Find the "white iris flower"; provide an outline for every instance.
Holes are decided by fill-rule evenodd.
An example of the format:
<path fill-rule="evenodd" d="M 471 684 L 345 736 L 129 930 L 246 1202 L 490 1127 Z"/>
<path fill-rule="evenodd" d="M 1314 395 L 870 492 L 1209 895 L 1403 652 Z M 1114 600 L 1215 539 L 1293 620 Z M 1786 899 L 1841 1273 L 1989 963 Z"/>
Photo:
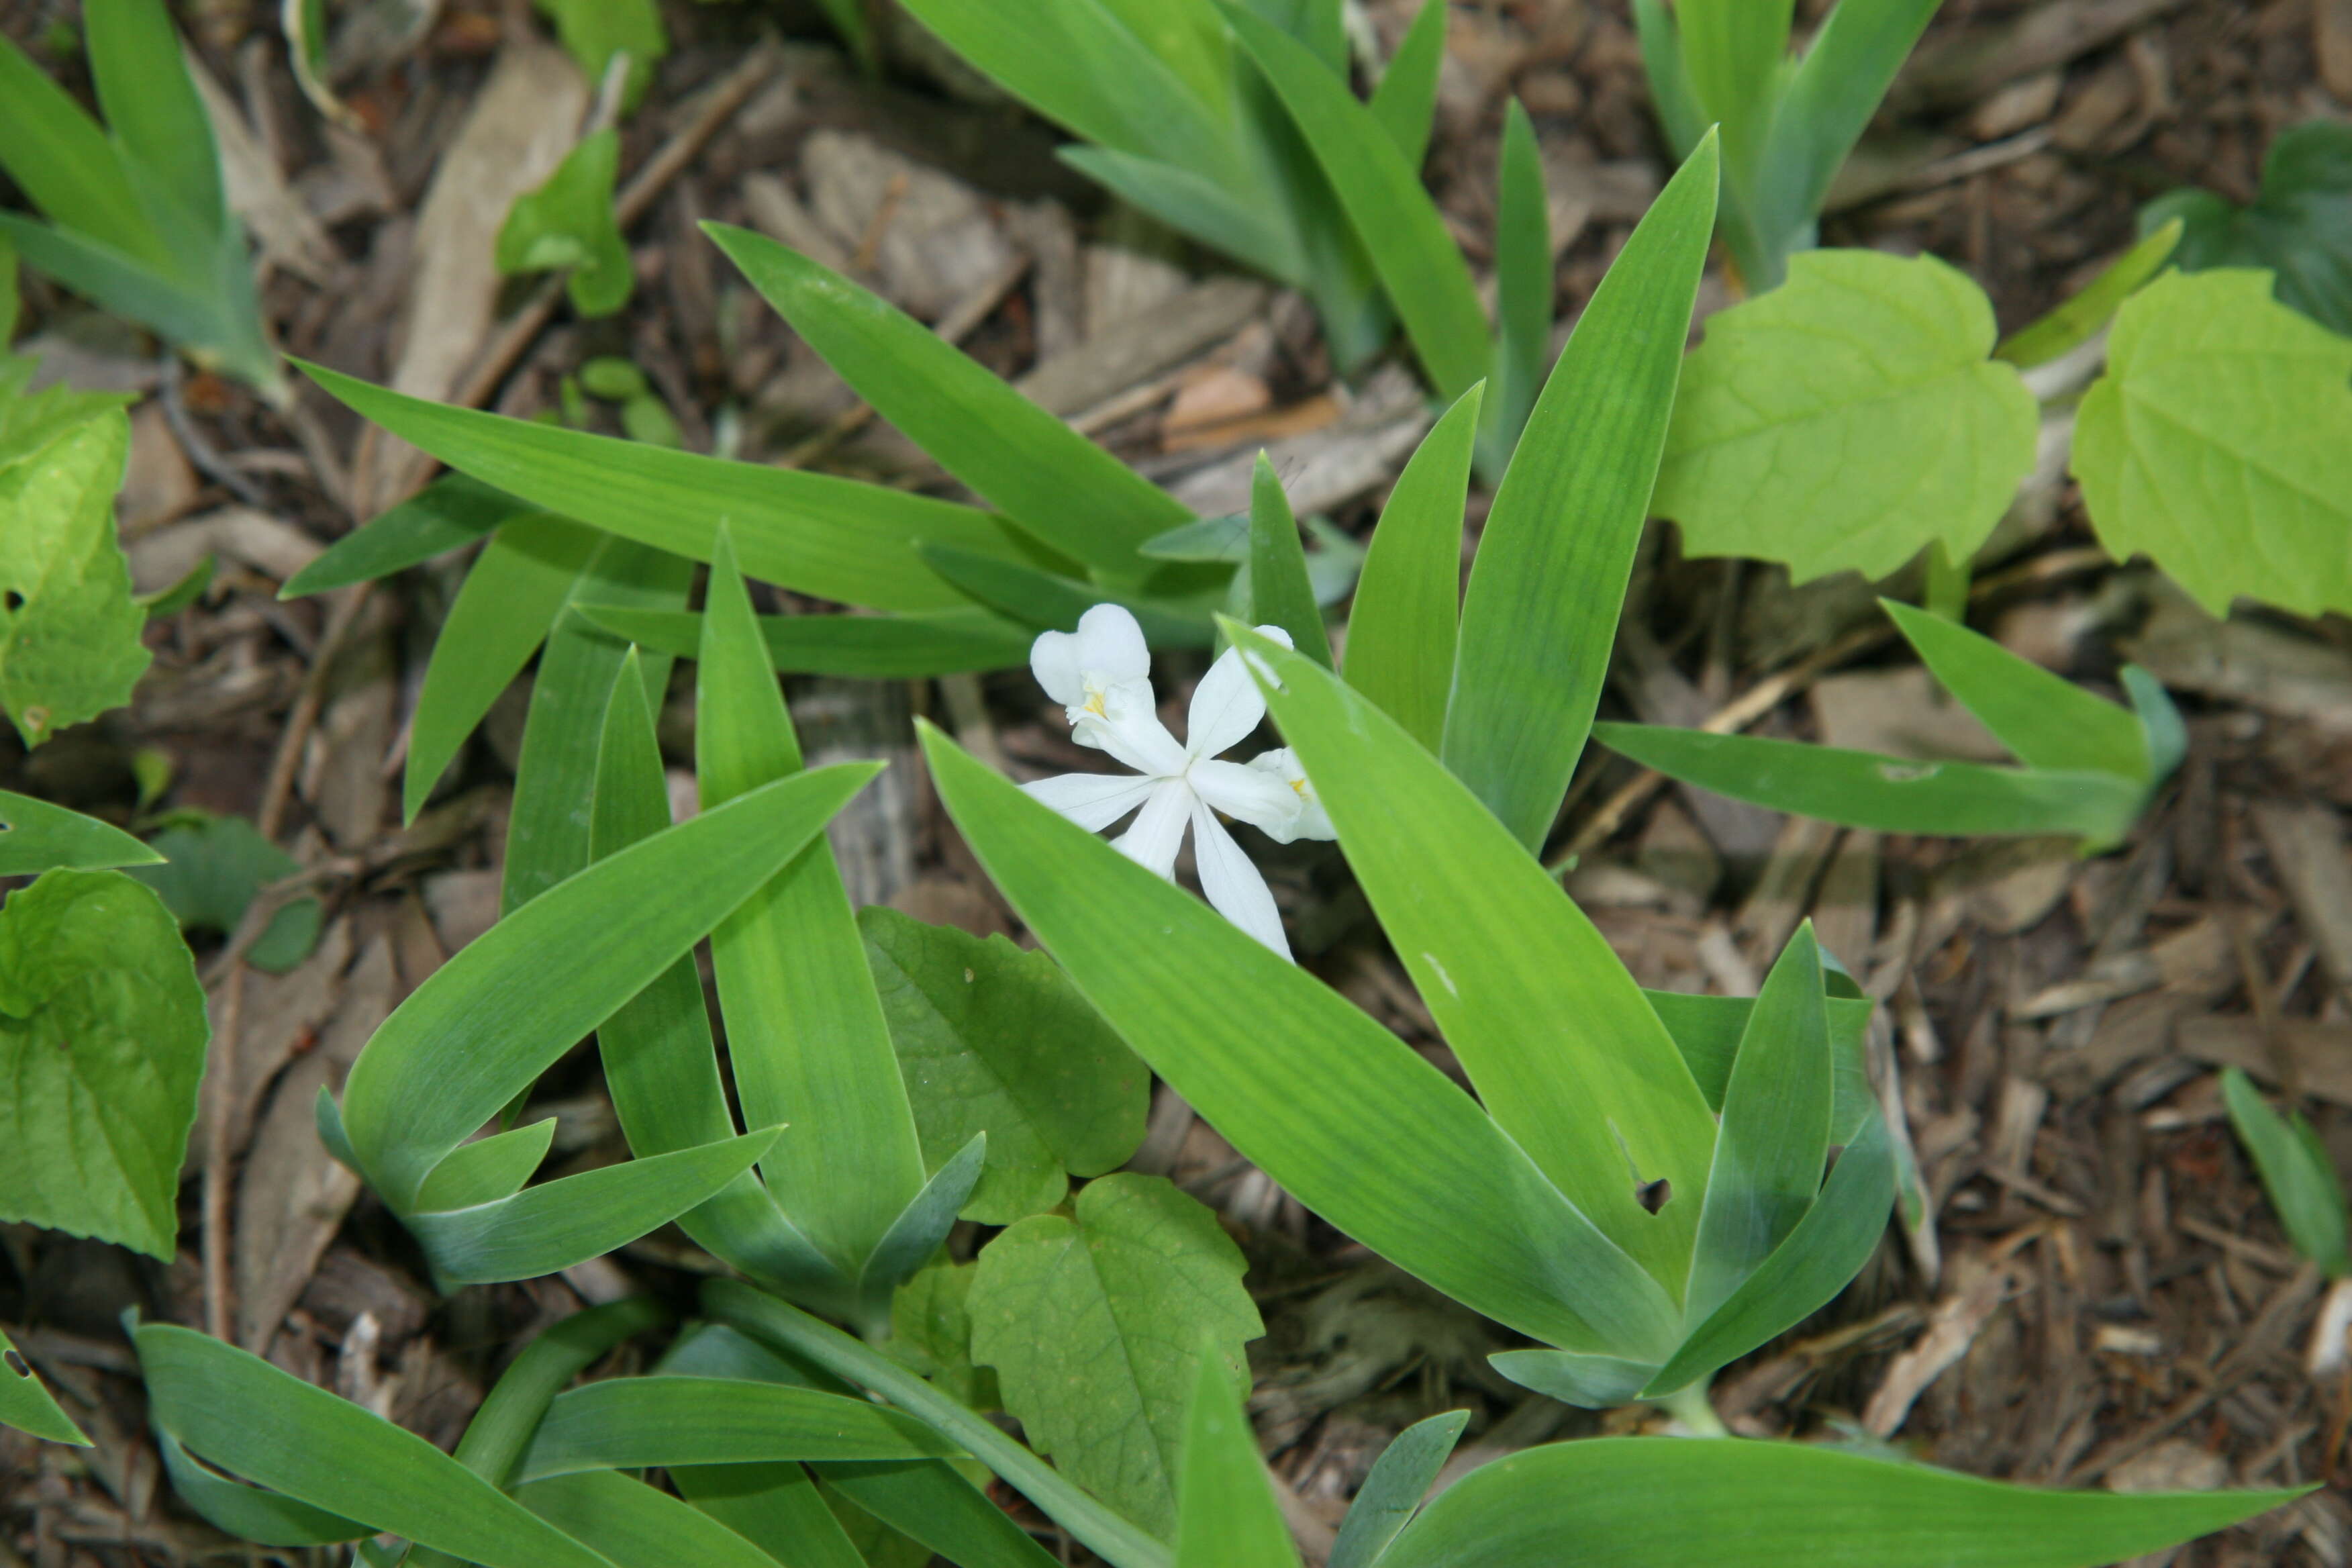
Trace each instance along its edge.
<path fill-rule="evenodd" d="M 1211 903 L 1243 931 L 1286 958 L 1290 953 L 1272 894 L 1262 876 L 1220 820 L 1217 812 L 1251 824 L 1280 843 L 1337 836 L 1290 750 L 1268 751 L 1246 764 L 1217 760 L 1218 754 L 1244 740 L 1264 719 L 1265 702 L 1235 649 L 1214 661 L 1193 694 L 1181 744 L 1160 722 L 1149 674 L 1150 656 L 1140 626 L 1125 608 L 1106 603 L 1086 611 L 1075 633 L 1043 633 L 1033 646 L 1032 670 L 1049 696 L 1065 705 L 1076 742 L 1101 750 L 1136 772 L 1133 775 L 1067 774 L 1024 784 L 1026 792 L 1089 831 L 1099 831 L 1137 812 L 1136 821 L 1114 844 L 1131 858 L 1171 879 L 1188 826 L 1193 834 L 1201 883 Z M 1258 633 L 1289 647 L 1291 639 L 1279 627 L 1261 626 Z"/>

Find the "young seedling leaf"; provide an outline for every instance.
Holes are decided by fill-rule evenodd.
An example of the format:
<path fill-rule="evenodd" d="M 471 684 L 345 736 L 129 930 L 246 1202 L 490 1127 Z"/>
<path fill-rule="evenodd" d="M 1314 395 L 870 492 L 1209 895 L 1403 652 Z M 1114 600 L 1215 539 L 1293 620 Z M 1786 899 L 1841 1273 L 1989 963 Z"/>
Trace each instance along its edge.
<path fill-rule="evenodd" d="M 2150 205 L 2140 216 L 2143 232 L 2157 230 L 2177 218 L 2186 226 L 2175 258 L 2184 272 L 2221 268 L 2257 268 L 2273 273 L 2276 299 L 2338 333 L 2352 335 L 2352 127 L 2323 120 L 2292 127 L 2276 136 L 2266 157 L 2259 194 L 2254 203 L 2242 208 L 2208 191 L 2190 189 L 2173 193 Z"/>
<path fill-rule="evenodd" d="M 1366 700 L 1292 651 L 1229 623 L 1229 631 L 1257 674 L 1271 713 L 1307 774 L 1358 879 L 1412 979 L 1496 1123 L 1520 1145 L 1564 1195 L 1671 1293 L 1679 1296 L 1707 1184 L 1715 1122 L 1667 1033 L 1601 932 L 1470 792 Z M 1654 1215 L 1640 1200 L 1637 1188 L 1668 1181 L 1671 1199 Z"/>
<path fill-rule="evenodd" d="M 1718 176 L 1716 145 L 1705 140 L 1653 205 L 1593 296 L 1551 374 L 1496 494 L 1465 592 L 1443 759 L 1531 851 L 1541 845 L 1559 808 L 1599 700 L 1619 616 L 1675 398 L 1688 323 L 1714 221 Z"/>
<path fill-rule="evenodd" d="M 2046 772 L 1966 763 L 1906 759 L 1793 742 L 1632 724 L 1596 724 L 1593 736 L 1614 752 L 1672 778 L 1753 804 L 1849 826 L 1916 835 L 2070 836 L 2098 847 L 2116 843 L 2128 831 L 2147 796 L 2144 784 L 2110 773 Z"/>
<path fill-rule="evenodd" d="M 2231 1068 L 2221 1076 L 2224 1099 L 2233 1128 L 2253 1159 L 2273 1207 L 2297 1252 L 2335 1280 L 2352 1276 L 2352 1219 L 2347 1219 L 2346 1191 L 2315 1128 L 2297 1111 L 2284 1119 L 2265 1102 L 2242 1070 Z"/>
<path fill-rule="evenodd" d="M 926 610 L 961 607 L 968 603 L 921 563 L 913 542 L 936 540 L 988 554 L 1018 557 L 1001 523 L 982 510 L 838 478 L 717 458 L 415 399 L 319 367 L 305 365 L 305 374 L 355 411 L 459 469 L 549 511 L 695 560 L 709 561 L 720 519 L 726 520 L 745 570 L 761 579 L 814 595 L 880 609 Z"/>
<path fill-rule="evenodd" d="M 1175 1568 L 1298 1568 L 1300 1559 L 1272 1489 L 1243 1404 L 1213 1336 L 1202 1337 L 1176 1480 Z"/>
<path fill-rule="evenodd" d="M 1992 1482 L 1918 1465 L 1856 1456 L 1822 1447 L 1769 1441 L 1710 1441 L 1678 1438 L 1603 1438 L 1537 1447 L 1475 1470 L 1439 1497 L 1400 1535 L 1381 1568 L 1552 1568 L 1565 1541 L 1591 1561 L 1620 1568 L 1685 1568 L 1695 1563 L 1735 1563 L 1748 1568 L 2092 1568 L 2176 1544 L 2252 1516 L 2298 1495 L 2288 1491 L 2128 1495 L 2100 1491 L 2068 1493 Z"/>
<path fill-rule="evenodd" d="M 772 664 L 780 672 L 866 679 L 909 679 L 1018 667 L 1025 658 L 1035 632 L 992 611 L 975 607 L 916 616 L 868 616 L 798 615 L 759 617 Z M 608 635 L 662 654 L 692 658 L 698 648 L 702 623 L 699 614 L 631 609 L 593 604 L 581 606 L 585 619 Z"/>
<path fill-rule="evenodd" d="M 1847 569 L 1878 580 L 1937 541 L 1955 562 L 1971 559 L 1997 523 L 2036 458 L 2039 408 L 2012 365 L 1990 361 L 1996 326 L 1989 300 L 1966 275 L 1930 256 L 1906 259 L 1864 249 L 1799 254 L 1783 286 L 1709 319 L 1704 342 L 1689 358 L 1654 503 L 1657 514 L 1679 521 L 1690 554 L 1753 556 L 1785 563 L 1797 583 Z"/>
<path fill-rule="evenodd" d="M 278 593 L 281 599 L 292 599 L 389 575 L 477 541 L 510 521 L 534 511 L 529 504 L 459 472 L 446 473 L 415 496 L 342 537 L 287 581 Z"/>
<path fill-rule="evenodd" d="M 614 203 L 619 153 L 617 132 L 606 128 L 582 139 L 544 184 L 517 199 L 497 237 L 495 264 L 502 274 L 565 271 L 567 290 L 575 310 L 587 319 L 610 315 L 625 307 L 635 287 L 634 268 L 615 216 Z M 574 0 L 572 10 L 624 9 L 645 0 Z"/>
<path fill-rule="evenodd" d="M 1042 1214 L 1017 1223 L 983 1248 L 969 1300 L 974 1360 L 995 1368 L 1008 1411 L 1020 1419 L 1031 1443 L 1069 1477 L 1155 1534 L 1165 1536 L 1176 1522 L 1178 1459 L 1202 1338 L 1213 1339 L 1221 1373 L 1234 1387 L 1247 1376 L 1242 1346 L 1265 1331 L 1241 1280 L 1245 1262 L 1213 1213 L 1161 1178 L 1121 1173 L 1082 1188 L 1072 1217 Z"/>
<path fill-rule="evenodd" d="M 0 1424 L 49 1441 L 88 1447 L 92 1444 L 58 1404 L 19 1351 L 0 1331 Z"/>
<path fill-rule="evenodd" d="M 802 255 L 748 230 L 710 224 L 705 229 L 765 300 L 882 415 L 949 470 L 1024 529 L 1065 554 L 1108 571 L 1138 572 L 1136 546 L 1152 535 L 1192 520 L 1183 505 L 896 307 Z"/>
<path fill-rule="evenodd" d="M 2147 733 L 2136 715 L 1950 620 L 1892 600 L 1880 602 L 1934 675 L 1990 732 L 2028 766 L 2040 769 L 2106 773 L 2145 784 L 2154 784 Z"/>
<path fill-rule="evenodd" d="M 625 52 L 629 58 L 620 107 L 624 112 L 635 109 L 652 80 L 656 66 L 668 53 L 668 38 L 656 0 L 535 0 L 536 8 L 554 19 L 560 39 L 590 83 L 602 83 L 615 54 Z"/>
<path fill-rule="evenodd" d="M 2252 595 L 2306 616 L 2352 608 L 2352 341 L 2276 302 L 2263 273 L 2226 268 L 2162 277 L 2124 305 L 2110 337 L 2108 373 L 2084 397 L 2078 417 L 2072 465 L 2099 540 L 2118 559 L 2143 552 L 2211 614 L 2223 615 L 2236 596 Z"/>
<path fill-rule="evenodd" d="M 1227 1139 L 1318 1215 L 1436 1288 L 1510 1325 L 1559 1345 L 1601 1351 L 1620 1330 L 1662 1329 L 1674 1313 L 1667 1295 L 1550 1186 L 1527 1155 L 1458 1088 L 1388 1030 L 1208 907 L 1020 791 L 924 726 L 925 754 L 950 814 L 994 881 L 1083 992 L 1130 1046 Z M 1214 989 L 1198 984 L 1203 973 L 1222 976 Z"/>
<path fill-rule="evenodd" d="M 2055 361 L 2085 343 L 2105 329 L 2124 302 L 2154 278 L 2173 257 L 2184 231 L 2183 221 L 2173 217 L 2155 226 L 2086 288 L 2000 342 L 1994 356 L 2026 370 Z"/>
<path fill-rule="evenodd" d="M 150 842 L 161 863 L 132 868 L 130 874 L 154 889 L 184 927 L 226 936 L 236 931 L 251 902 L 264 887 L 296 874 L 301 868 L 292 857 L 262 837 L 253 824 L 243 818 L 183 812 Z M 311 952 L 321 926 L 324 910 L 315 897 L 289 900 L 272 916 L 247 953 L 247 962 L 271 973 L 290 971 Z"/>
<path fill-rule="evenodd" d="M 925 1182 L 916 1124 L 848 898 L 830 846 L 820 840 L 720 923 L 710 940 L 717 990 L 729 1029 L 734 1080 L 747 1123 L 793 1125 L 763 1170 L 782 1208 L 830 1258 L 853 1279 Z M 697 771 L 704 809 L 802 769 L 803 757 L 747 593 L 722 533 L 709 585 L 697 684 Z"/>
<path fill-rule="evenodd" d="M 0 877 L 26 876 L 55 868 L 90 870 L 155 864 L 164 858 L 154 848 L 102 821 L 25 795 L 0 790 Z"/>
<path fill-rule="evenodd" d="M 293 1499 L 492 1568 L 613 1568 L 607 1561 L 530 1514 L 487 1481 L 422 1438 L 257 1358 L 194 1331 L 164 1324 L 145 1324 L 134 1335 L 154 1420 L 196 1455 Z"/>
<path fill-rule="evenodd" d="M 1388 1546 L 1415 1514 L 1470 1419 L 1468 1411 L 1452 1411 L 1425 1418 L 1400 1433 L 1383 1450 L 1350 1501 L 1326 1568 L 1373 1568 Z"/>
<path fill-rule="evenodd" d="M 118 410 L 110 410 L 58 434 L 36 451 L 0 469 L 0 537 L 8 542 L 0 558 L 0 701 L 27 748 L 38 746 L 58 730 L 125 704 L 152 658 L 140 640 L 146 617 L 134 601 L 127 563 L 116 538 L 113 499 L 122 481 L 129 444 L 129 420 Z"/>
<path fill-rule="evenodd" d="M 538 649 L 604 535 L 543 512 L 514 519 L 501 527 L 471 567 L 436 639 L 414 712 L 403 791 L 403 820 L 412 822 L 471 732 Z"/>
<path fill-rule="evenodd" d="M 115 1243 L 167 1260 L 173 1256 L 178 1182 L 209 1037 L 204 996 L 176 921 L 152 891 L 120 872 L 60 869 L 11 893 L 0 909 L 0 1080 L 11 1088 L 0 1100 L 0 1216 Z"/>
<path fill-rule="evenodd" d="M 1269 458 L 1261 450 L 1254 471 L 1248 584 L 1250 602 L 1249 620 L 1254 624 L 1277 626 L 1289 634 L 1297 648 L 1328 670 L 1333 663 L 1329 641 L 1313 590 L 1297 520 Z"/>
<path fill-rule="evenodd" d="M 920 1421 L 863 1399 L 811 1388 L 732 1379 L 670 1374 L 596 1381 L 555 1396 L 518 1464 L 515 1477 L 523 1482 L 592 1469 L 815 1459 L 900 1460 L 950 1455 L 960 1451 Z"/>
<path fill-rule="evenodd" d="M 977 938 L 952 928 L 929 925 L 878 905 L 858 914 L 868 962 L 915 1115 L 927 1167 L 936 1171 L 977 1134 L 987 1134 L 985 1170 L 960 1213 L 967 1219 L 1000 1226 L 1053 1208 L 1067 1192 L 1067 1175 L 1099 1176 L 1123 1164 L 1140 1144 L 1149 1109 L 1150 1074 L 1046 954 L 1019 950 L 1003 937 Z"/>
<path fill-rule="evenodd" d="M 1373 532 L 1348 621 L 1344 678 L 1433 754 L 1441 745 L 1458 633 L 1462 545 L 1467 489 L 1481 419 L 1483 383 L 1465 395 L 1433 427 L 1398 478 Z"/>

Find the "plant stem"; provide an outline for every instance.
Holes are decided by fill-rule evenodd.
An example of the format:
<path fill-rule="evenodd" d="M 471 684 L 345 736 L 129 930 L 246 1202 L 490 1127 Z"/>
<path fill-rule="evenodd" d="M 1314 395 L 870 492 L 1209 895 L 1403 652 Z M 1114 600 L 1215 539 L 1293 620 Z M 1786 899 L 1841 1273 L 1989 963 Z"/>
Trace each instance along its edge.
<path fill-rule="evenodd" d="M 1709 1395 L 1709 1379 L 1701 1379 L 1657 1401 L 1659 1407 L 1672 1415 L 1695 1436 L 1716 1438 L 1731 1436 L 1730 1432 L 1713 1408 Z"/>
<path fill-rule="evenodd" d="M 1964 621 L 1973 574 L 1970 562 L 1953 562 L 1943 541 L 1937 539 L 1929 544 L 1922 606 L 1930 613 L 1958 624 Z"/>
<path fill-rule="evenodd" d="M 710 1282 L 703 1291 L 703 1305 L 712 1319 L 806 1358 L 835 1374 L 880 1394 L 958 1443 L 1067 1530 L 1073 1538 L 1118 1568 L 1172 1568 L 1168 1547 L 1097 1501 L 989 1421 L 859 1341 L 782 1300 L 740 1282 L 722 1279 Z"/>

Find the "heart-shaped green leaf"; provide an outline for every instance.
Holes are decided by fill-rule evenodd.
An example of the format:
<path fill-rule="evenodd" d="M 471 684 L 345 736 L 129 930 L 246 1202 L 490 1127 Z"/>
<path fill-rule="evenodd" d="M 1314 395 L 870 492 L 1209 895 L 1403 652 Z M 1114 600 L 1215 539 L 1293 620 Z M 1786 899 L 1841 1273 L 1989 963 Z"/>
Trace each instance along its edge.
<path fill-rule="evenodd" d="M 194 1111 L 209 1033 L 202 989 L 175 921 L 152 891 L 117 871 L 54 870 L 10 896 L 0 910 L 0 1215 L 110 1241 L 168 1260 L 174 1253 L 178 1175 Z"/>
<path fill-rule="evenodd" d="M 2175 258 L 2185 272 L 2224 267 L 2258 268 L 2273 271 L 2277 299 L 2339 333 L 2352 333 L 2352 126 L 2322 121 L 2294 127 L 2278 135 L 2266 157 L 2260 191 L 2253 204 L 2241 207 L 2209 191 L 2193 189 L 2173 192 L 2143 209 L 2142 232 L 2153 232 L 2177 217 L 2187 225 Z"/>

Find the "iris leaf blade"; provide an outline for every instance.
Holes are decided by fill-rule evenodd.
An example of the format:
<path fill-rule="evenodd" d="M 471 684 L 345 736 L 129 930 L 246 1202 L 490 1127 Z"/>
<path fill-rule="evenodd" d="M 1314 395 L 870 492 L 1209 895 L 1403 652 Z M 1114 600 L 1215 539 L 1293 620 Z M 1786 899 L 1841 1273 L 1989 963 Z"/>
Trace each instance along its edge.
<path fill-rule="evenodd" d="M 1315 785 L 1355 874 L 1412 979 L 1496 1121 L 1565 1195 L 1671 1292 L 1679 1295 L 1707 1181 L 1715 1123 L 1672 1038 L 1599 930 L 1468 790 L 1365 698 L 1255 632 L 1233 632 L 1258 675 L 1270 711 Z M 1636 1188 L 1663 1179 L 1671 1183 L 1671 1200 L 1654 1215 L 1643 1205 Z"/>
<path fill-rule="evenodd" d="M 1462 544 L 1468 485 L 1479 431 L 1484 384 L 1465 394 L 1425 437 L 1394 485 L 1373 533 L 1348 621 L 1344 678 L 1433 752 L 1441 743 L 1458 633 Z"/>
<path fill-rule="evenodd" d="M 1717 152 L 1708 140 L 1683 164 L 1612 266 L 1549 376 L 1496 498 L 1468 582 L 1442 756 L 1526 846 L 1536 848 L 1550 829 L 1597 708 L 1622 605 L 1672 414 L 1690 315 L 1712 228 L 1717 184 Z"/>
<path fill-rule="evenodd" d="M 1310 1207 L 1412 1273 L 1496 1319 L 1558 1344 L 1605 1349 L 1612 1327 L 1657 1325 L 1673 1315 L 1664 1293 L 1559 1194 L 1506 1133 L 1416 1052 L 1315 979 L 1258 944 L 1201 902 L 1026 796 L 927 728 L 925 751 L 950 811 L 1000 889 L 1128 1043 L 1227 1138 Z M 1410 1146 L 1417 1154 L 1409 1172 L 1382 1152 Z M 1196 984 L 1203 972 L 1225 977 L 1213 995 Z"/>
<path fill-rule="evenodd" d="M 306 363 L 304 373 L 352 409 L 466 473 L 550 511 L 690 559 L 709 562 L 720 519 L 727 520 L 743 568 L 759 578 L 812 595 L 882 609 L 955 608 L 961 601 L 923 565 L 913 548 L 919 540 L 950 542 L 987 554 L 1017 554 L 999 522 L 982 510 L 856 481 L 709 457 L 431 403 Z"/>

